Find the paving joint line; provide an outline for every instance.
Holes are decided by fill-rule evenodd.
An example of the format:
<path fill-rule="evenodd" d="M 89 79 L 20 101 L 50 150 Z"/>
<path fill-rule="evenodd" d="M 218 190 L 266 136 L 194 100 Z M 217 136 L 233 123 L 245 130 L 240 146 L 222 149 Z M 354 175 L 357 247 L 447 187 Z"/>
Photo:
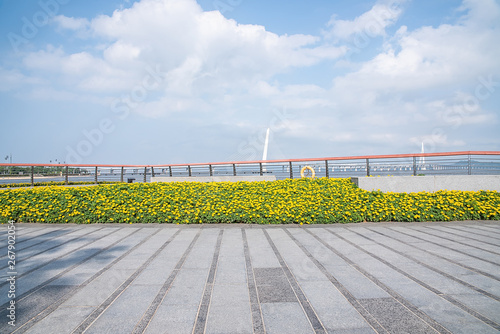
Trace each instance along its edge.
<path fill-rule="evenodd" d="M 473 255 L 463 251 L 454 248 L 449 246 L 439 244 L 436 242 L 423 239 L 425 238 L 418 237 L 414 237 L 427 242 L 428 242 L 439 246 L 456 252 L 485 262 L 498 266 L 500 266 L 500 263 L 487 260 L 484 259 L 479 256 Z M 408 227 L 409 230 L 427 235 L 434 238 L 441 238 L 434 235 L 430 233 L 415 229 L 416 228 Z M 455 242 L 457 241 L 452 240 L 452 242 L 460 244 L 461 243 Z M 466 246 L 474 248 L 476 248 L 472 246 L 466 245 Z M 408 235 L 412 235 L 410 234 L 408 233 Z M 447 238 L 442 238 L 445 239 Z"/>
<path fill-rule="evenodd" d="M 445 277 L 463 285 L 469 288 L 487 296 L 495 300 L 500 301 L 500 297 L 497 296 L 487 291 L 482 289 L 451 275 L 432 266 L 423 262 L 412 256 L 405 253 L 401 252 L 374 239 L 366 236 L 360 233 L 350 229 L 348 230 L 359 235 L 364 238 L 369 240 L 381 246 L 394 252 L 399 255 L 403 256 L 441 275 L 445 276 Z M 390 238 L 397 241 L 401 243 L 399 240 L 380 234 L 385 237 Z M 406 246 L 416 248 L 412 245 L 408 245 Z M 371 230 L 368 231 L 376 233 Z"/>
<path fill-rule="evenodd" d="M 500 281 L 500 277 L 498 277 L 494 275 L 479 269 L 455 261 L 439 254 L 434 253 L 417 246 L 413 245 L 411 246 L 418 249 L 419 249 L 437 257 L 441 258 L 449 262 L 480 274 L 495 280 Z M 413 236 L 413 235 L 396 230 L 392 229 L 388 227 L 388 229 L 396 233 L 398 233 L 427 242 L 427 241 L 421 238 Z M 440 245 L 436 243 L 432 243 L 435 245 L 442 247 L 445 247 Z M 387 236 L 387 235 L 383 233 L 378 231 L 377 233 L 379 233 Z M 396 240 L 400 241 L 400 240 L 393 237 L 390 237 Z M 373 231 L 371 228 L 367 227 L 369 229 Z"/>
<path fill-rule="evenodd" d="M 251 307 L 252 317 L 253 330 L 254 334 L 265 334 L 264 323 L 259 299 L 256 285 L 255 276 L 253 270 L 245 228 L 241 228 L 244 249 L 244 253 L 246 265 L 247 283 L 249 294 Z"/>
<path fill-rule="evenodd" d="M 90 241 L 83 245 L 74 249 L 67 253 L 61 255 L 47 262 L 41 264 L 20 274 L 17 275 L 16 278 L 20 278 L 25 276 L 43 267 L 53 263 L 58 260 L 83 248 L 95 242 L 100 240 L 105 237 L 109 235 L 108 233 L 108 235 L 104 235 L 95 239 Z M 78 239 L 80 237 L 76 237 L 58 246 L 52 247 L 54 248 L 65 244 L 68 242 Z M 9 284 L 8 280 L 7 282 L 0 283 L 0 288 L 7 284 Z M 40 254 L 51 249 L 53 248 L 51 248 L 40 253 Z M 6 268 L 2 268 L 1 270 L 6 270 L 7 266 Z M 98 230 L 91 233 L 97 232 L 100 230 Z M 111 234 L 116 232 L 117 231 L 113 231 Z"/>
<path fill-rule="evenodd" d="M 175 267 L 172 272 L 164 283 L 162 287 L 157 294 L 148 308 L 134 328 L 132 333 L 136 334 L 143 333 L 156 313 L 158 308 L 161 304 L 165 297 L 169 291 L 185 261 L 199 238 L 202 230 L 201 228 L 200 230 L 195 236 L 184 253 L 181 258 L 177 263 Z M 179 230 L 177 234 L 181 231 Z"/>
<path fill-rule="evenodd" d="M 388 332 L 378 321 L 372 314 L 367 311 L 351 293 L 348 289 L 343 286 L 321 263 L 310 253 L 308 249 L 295 238 L 287 228 L 285 231 L 289 236 L 297 245 L 311 260 L 318 268 L 329 280 L 334 286 L 354 308 L 377 333 L 383 332 L 388 333 Z"/>
<path fill-rule="evenodd" d="M 305 297 L 305 295 L 299 285 L 292 273 L 290 269 L 281 255 L 278 250 L 267 231 L 264 228 L 263 231 L 269 244 L 273 250 L 295 294 L 297 299 L 306 315 L 315 333 L 327 333 L 326 329 L 320 320 L 313 308 Z"/>
<path fill-rule="evenodd" d="M 498 247 L 498 245 L 497 245 L 479 240 L 471 237 L 462 235 L 448 231 L 439 230 L 439 229 L 432 227 L 425 227 L 426 229 L 430 229 L 435 234 L 431 233 L 428 233 L 428 234 L 447 240 L 463 245 L 467 247 L 474 248 L 478 250 L 490 253 L 496 255 L 500 255 L 500 253 L 498 252 L 487 249 L 477 246 L 469 244 L 456 240 L 442 236 L 439 235 L 439 232 L 445 234 L 451 234 L 462 237 L 466 237 L 475 242 L 483 243 L 489 245 Z"/>
<path fill-rule="evenodd" d="M 40 231 L 40 229 L 29 228 L 29 229 L 17 227 L 17 223 L 13 223 L 15 227 L 16 233 L 18 233 L 19 237 L 20 243 L 23 242 L 27 241 L 34 237 L 35 236 L 30 236 L 30 235 Z M 0 244 L 0 247 L 7 245 L 7 242 L 2 241 Z M 52 232 L 64 229 L 64 227 L 62 228 L 54 229 Z M 20 240 L 22 236 L 25 240 Z M 43 229 L 41 229 L 41 232 L 44 233 Z M 7 225 L 5 225 L 5 228 L 7 228 Z M 46 233 L 48 233 L 48 232 L 44 232 Z"/>
<path fill-rule="evenodd" d="M 21 247 L 22 243 L 30 241 L 33 239 L 40 238 L 49 234 L 61 231 L 64 231 L 64 227 L 60 229 L 56 230 L 39 235 L 32 236 L 31 238 L 24 240 L 18 242 L 19 239 L 16 239 L 16 246 Z M 70 229 L 64 233 L 55 236 L 48 240 L 52 240 L 58 237 L 63 236 L 72 232 L 75 232 Z M 22 249 L 23 250 L 25 250 L 37 245 L 46 241 L 47 240 L 43 240 L 39 242 L 37 242 L 37 243 Z M 4 255 L 0 257 L 0 261 L 8 256 Z M 0 246 L 0 248 L 5 247 L 3 246 L 7 247 L 7 244 Z"/>
<path fill-rule="evenodd" d="M 37 228 L 29 228 L 25 227 L 21 229 L 18 227 L 16 227 L 16 231 L 21 233 L 26 232 L 26 234 L 20 236 L 20 237 L 24 237 L 24 240 L 20 241 L 19 243 L 25 242 L 38 237 L 45 236 L 49 234 L 61 231 L 65 231 L 67 228 L 69 233 L 72 229 L 68 227 L 63 224 L 56 224 L 59 226 L 45 226 Z M 18 226 L 18 224 L 14 222 L 14 226 Z M 47 231 L 45 230 L 49 228 L 51 228 L 51 230 Z M 36 232 L 38 232 L 41 234 L 36 234 Z"/>
<path fill-rule="evenodd" d="M 335 235 L 358 249 L 371 256 L 392 269 L 410 279 L 430 291 L 448 301 L 454 305 L 492 327 L 496 329 L 496 330 L 500 330 L 500 324 L 497 323 L 464 304 L 459 301 L 455 299 L 451 296 L 433 287 L 410 274 L 394 265 L 388 261 L 377 255 L 371 252 L 343 237 L 339 235 Z M 499 298 L 492 298 L 498 301 L 500 300 Z M 361 234 L 348 230 L 352 233 Z M 365 237 L 363 238 L 370 240 L 368 237 L 360 236 Z M 443 275 L 443 276 L 447 277 L 447 274 Z M 419 261 L 415 261 L 416 263 L 421 262 Z M 389 246 L 385 248 L 390 249 Z M 398 251 L 397 254 L 401 254 Z"/>
<path fill-rule="evenodd" d="M 456 232 L 461 232 L 465 234 L 469 233 L 468 232 L 461 230 L 457 230 L 450 227 L 442 226 L 447 230 L 442 230 L 437 228 L 434 226 L 425 226 L 424 228 L 439 232 L 444 233 L 450 234 L 462 237 L 466 237 L 474 241 L 498 247 L 500 240 L 496 244 L 485 241 L 471 237 L 468 235 L 466 236 Z M 465 245 L 469 247 L 473 247 L 481 250 L 490 252 L 495 254 L 500 255 L 500 253 L 498 253 L 481 248 L 477 246 L 473 246 L 456 240 L 444 237 L 442 237 L 443 239 L 452 241 L 461 244 Z M 450 229 L 455 231 L 449 231 Z"/>
<path fill-rule="evenodd" d="M 408 233 L 402 232 L 401 232 L 390 227 L 387 227 L 390 229 L 394 231 L 402 233 L 415 238 L 444 248 L 449 250 L 454 251 L 463 255 L 471 257 L 478 260 L 486 262 L 493 265 L 498 266 L 500 267 L 500 264 L 482 258 L 474 255 L 469 254 L 465 252 L 443 245 L 438 244 L 438 243 L 426 240 L 423 238 L 412 235 Z M 427 234 L 427 235 L 431 236 L 433 235 L 427 233 L 416 230 L 409 228 L 412 230 L 423 234 Z"/>
<path fill-rule="evenodd" d="M 221 245 L 224 229 L 221 228 L 219 232 L 211 265 L 207 279 L 202 299 L 199 306 L 195 324 L 194 323 L 192 334 L 203 334 L 205 331 L 209 308 L 211 300 L 211 296 L 213 289 L 220 251 Z"/>
<path fill-rule="evenodd" d="M 458 266 L 462 267 L 475 273 L 477 273 L 487 277 L 495 280 L 500 281 L 500 278 L 497 277 L 493 275 L 483 271 L 455 261 L 435 253 L 433 253 L 421 247 L 416 246 L 413 244 L 411 244 L 411 248 L 412 247 L 429 254 Z M 376 231 L 369 227 L 367 227 L 367 229 L 375 233 L 380 234 L 384 236 L 392 239 L 402 243 L 406 243 L 397 238 L 379 231 Z M 392 230 L 391 229 L 392 232 L 399 233 L 398 231 Z"/>
<path fill-rule="evenodd" d="M 35 254 L 29 255 L 30 258 L 33 257 L 37 256 L 53 249 L 71 242 L 82 237 L 82 235 L 80 235 L 75 237 L 61 243 L 53 246 L 41 251 L 40 252 Z M 36 244 L 28 247 L 20 249 L 22 251 L 23 251 L 37 245 L 41 243 L 52 241 L 55 239 L 62 237 L 67 234 L 63 234 L 52 238 L 48 240 L 43 240 Z M 103 229 L 103 227 L 101 227 L 87 234 L 83 234 L 86 236 L 90 235 Z M 28 259 L 24 259 L 22 260 L 16 261 L 16 264 L 22 263 L 26 261 Z M 0 271 L 5 270 L 9 267 L 5 267 L 5 268 L 0 269 Z M 50 261 L 46 263 L 50 263 L 52 261 Z M 76 230 L 75 232 L 79 231 L 80 230 Z M 16 246 L 17 248 L 17 243 Z M 19 251 L 19 247 L 18 250 Z"/>
<path fill-rule="evenodd" d="M 171 236 L 167 241 L 163 243 L 161 247 L 158 249 L 124 282 L 102 303 L 71 333 L 84 333 L 102 314 L 129 286 L 146 268 L 150 264 L 170 243 L 180 231 L 179 230 Z M 159 233 L 163 229 L 159 229 L 149 237 L 152 237 Z M 136 246 L 131 249 L 136 249 L 137 245 Z"/>
<path fill-rule="evenodd" d="M 397 301 L 409 310 L 419 318 L 425 322 L 435 330 L 440 333 L 452 333 L 442 325 L 420 310 L 404 298 L 398 293 L 392 289 L 387 286 L 367 271 L 344 255 L 338 251 L 325 241 L 314 234 L 307 229 L 304 230 L 309 233 L 334 253 L 345 261 L 386 292 Z M 329 230 L 325 228 L 325 230 L 333 235 L 336 235 Z"/>
<path fill-rule="evenodd" d="M 34 238 L 48 234 L 60 231 L 66 229 L 63 227 L 54 229 L 50 231 L 44 231 L 44 229 L 30 229 L 25 233 L 27 234 L 19 235 L 25 231 L 27 230 L 25 229 L 20 229 L 16 227 L 15 230 L 19 237 L 19 238 L 15 239 L 20 243 L 26 242 Z M 0 247 L 6 246 L 8 245 L 7 241 L 2 240 L 0 243 Z M 40 234 L 36 234 L 35 232 L 40 232 Z M 16 222 L 15 224 L 14 222 L 14 226 L 17 226 Z M 7 229 L 7 225 L 3 225 L 6 227 Z M 33 234 L 35 235 L 30 235 Z"/>
<path fill-rule="evenodd" d="M 135 249 L 133 247 L 126 252 L 81 284 L 77 286 L 72 290 L 68 291 L 64 296 L 57 301 L 53 303 L 33 318 L 29 320 L 14 331 L 22 333 L 32 327 L 37 322 L 43 319 L 59 307 L 59 306 L 70 298 L 108 270 L 115 264 Z M 21 301 L 33 293 L 44 288 L 50 284 L 78 266 L 88 261 L 92 258 L 108 250 L 141 230 L 140 229 L 132 233 L 127 235 L 116 241 L 95 254 L 70 267 L 69 268 L 38 286 L 28 291 L 20 297 Z M 148 236 L 138 243 L 143 242 L 148 240 L 158 232 L 156 232 Z"/>
<path fill-rule="evenodd" d="M 444 226 L 447 228 L 452 228 L 459 231 L 466 233 L 474 234 L 478 236 L 485 237 L 493 239 L 495 239 L 498 241 L 500 241 L 500 236 L 494 236 L 488 235 L 485 233 L 489 233 L 486 231 L 484 231 L 485 234 L 479 233 L 478 234 L 477 230 L 473 230 L 470 226 L 464 225 L 466 226 L 461 226 L 455 225 L 454 227 Z M 498 233 L 492 232 L 493 233 L 497 234 Z"/>
<path fill-rule="evenodd" d="M 500 229 L 495 228 L 490 225 L 486 226 L 477 226 L 477 228 L 485 232 L 489 232 L 491 233 L 498 234 L 500 237 Z"/>

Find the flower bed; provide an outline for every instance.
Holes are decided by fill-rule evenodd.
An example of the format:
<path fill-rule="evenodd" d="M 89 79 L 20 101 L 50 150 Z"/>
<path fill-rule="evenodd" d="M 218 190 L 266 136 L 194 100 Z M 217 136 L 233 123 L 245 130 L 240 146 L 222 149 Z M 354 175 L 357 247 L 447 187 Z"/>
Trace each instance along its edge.
<path fill-rule="evenodd" d="M 421 221 L 484 220 L 500 220 L 500 193 L 483 191 L 477 192 L 441 191 L 434 193 L 393 193 L 369 192 L 359 189 L 347 179 L 296 179 L 270 182 L 172 183 L 147 183 L 103 185 L 92 187 L 42 187 L 26 189 L 11 189 L 0 191 L 0 221 L 4 223 L 11 219 L 18 222 L 73 223 L 255 223 L 263 224 L 298 223 L 306 224 L 319 223 L 339 223 L 373 221 L 401 221 L 408 222 Z"/>

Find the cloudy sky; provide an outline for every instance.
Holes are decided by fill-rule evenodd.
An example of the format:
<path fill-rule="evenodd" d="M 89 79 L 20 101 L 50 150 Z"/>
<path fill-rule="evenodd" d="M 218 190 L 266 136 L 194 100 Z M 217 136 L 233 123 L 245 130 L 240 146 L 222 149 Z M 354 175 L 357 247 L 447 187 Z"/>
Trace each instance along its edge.
<path fill-rule="evenodd" d="M 500 150 L 500 0 L 311 0 L 307 1 L 263 0 L 39 0 L 0 0 L 0 161 L 11 153 L 15 162 L 115 163 L 150 164 L 247 160 L 261 159 L 266 128 L 270 128 L 269 159 L 322 157 L 420 152 L 422 141 L 427 152 L 474 150 Z"/>

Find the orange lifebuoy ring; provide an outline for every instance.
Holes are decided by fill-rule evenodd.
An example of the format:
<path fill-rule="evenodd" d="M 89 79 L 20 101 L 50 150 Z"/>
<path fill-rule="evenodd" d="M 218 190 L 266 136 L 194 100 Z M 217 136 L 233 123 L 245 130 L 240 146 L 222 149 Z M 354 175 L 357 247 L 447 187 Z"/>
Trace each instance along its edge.
<path fill-rule="evenodd" d="M 302 168 L 300 173 L 302 178 L 304 178 L 309 175 L 309 170 L 311 174 L 311 178 L 314 178 L 315 176 L 315 172 L 313 168 L 309 166 L 306 166 Z M 308 171 L 307 176 L 305 173 L 306 169 Z"/>

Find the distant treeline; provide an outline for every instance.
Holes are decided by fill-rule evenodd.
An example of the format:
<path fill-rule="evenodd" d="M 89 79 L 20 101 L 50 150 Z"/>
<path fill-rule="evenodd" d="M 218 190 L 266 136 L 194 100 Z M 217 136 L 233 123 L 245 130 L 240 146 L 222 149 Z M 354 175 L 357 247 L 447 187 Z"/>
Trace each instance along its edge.
<path fill-rule="evenodd" d="M 31 174 L 31 167 L 11 166 L 0 166 L 0 175 L 8 175 Z M 56 167 L 34 166 L 34 174 L 60 174 L 61 172 L 65 173 L 65 167 L 61 166 L 62 167 Z M 87 174 L 88 172 L 80 168 L 69 167 L 68 171 L 70 175 L 71 174 Z"/>

